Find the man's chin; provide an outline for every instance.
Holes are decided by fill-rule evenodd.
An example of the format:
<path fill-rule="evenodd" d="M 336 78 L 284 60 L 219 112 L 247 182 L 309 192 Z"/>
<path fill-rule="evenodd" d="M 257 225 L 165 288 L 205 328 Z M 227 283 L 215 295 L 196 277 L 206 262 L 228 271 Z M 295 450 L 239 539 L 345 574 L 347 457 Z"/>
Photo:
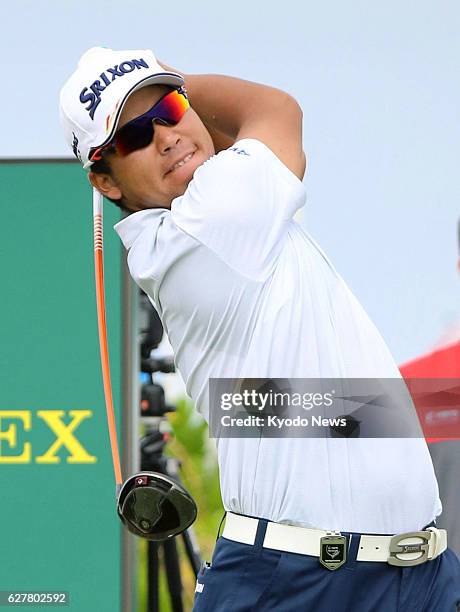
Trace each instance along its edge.
<path fill-rule="evenodd" d="M 194 173 L 195 169 L 191 172 L 183 177 L 181 181 L 176 182 L 170 192 L 174 194 L 173 198 L 183 196 L 193 178 Z"/>

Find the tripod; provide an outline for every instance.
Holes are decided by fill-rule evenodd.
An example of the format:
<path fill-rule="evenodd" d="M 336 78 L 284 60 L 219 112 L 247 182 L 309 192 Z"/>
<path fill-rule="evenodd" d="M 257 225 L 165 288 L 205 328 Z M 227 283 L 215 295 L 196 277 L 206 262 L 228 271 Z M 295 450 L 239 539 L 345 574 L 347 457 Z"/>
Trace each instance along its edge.
<path fill-rule="evenodd" d="M 147 565 L 148 577 L 148 585 L 147 608 L 148 612 L 159 612 L 159 572 L 160 566 L 159 549 L 162 548 L 169 594 L 173 612 L 183 612 L 182 593 L 183 589 L 176 538 L 160 543 L 148 541 L 148 561 Z M 175 458 L 164 456 L 163 451 L 170 436 L 171 429 L 168 421 L 164 418 L 150 417 L 142 417 L 148 428 L 140 443 L 141 453 L 141 469 L 165 474 L 180 482 L 179 473 L 180 462 Z M 201 557 L 193 529 L 190 527 L 179 536 L 182 539 L 187 558 L 196 578 L 201 565 Z"/>
<path fill-rule="evenodd" d="M 172 359 L 155 359 L 150 356 L 151 350 L 157 347 L 161 340 L 163 333 L 161 322 L 156 312 L 149 302 L 144 299 L 141 303 L 148 315 L 148 324 L 141 347 L 141 369 L 145 376 L 149 374 L 150 382 L 141 386 L 141 421 L 145 426 L 145 433 L 140 442 L 140 462 L 142 471 L 151 471 L 166 475 L 180 482 L 180 461 L 164 454 L 164 450 L 172 435 L 172 429 L 165 414 L 176 410 L 175 406 L 166 405 L 164 388 L 153 381 L 152 375 L 156 372 L 171 373 L 175 371 Z M 184 612 L 183 601 L 183 588 L 176 537 L 163 542 L 148 541 L 147 566 L 147 612 L 160 612 L 159 603 L 160 548 L 163 556 L 170 600 L 173 612 Z M 188 562 L 195 576 L 197 576 L 202 563 L 200 552 L 193 529 L 191 526 L 180 535 Z"/>

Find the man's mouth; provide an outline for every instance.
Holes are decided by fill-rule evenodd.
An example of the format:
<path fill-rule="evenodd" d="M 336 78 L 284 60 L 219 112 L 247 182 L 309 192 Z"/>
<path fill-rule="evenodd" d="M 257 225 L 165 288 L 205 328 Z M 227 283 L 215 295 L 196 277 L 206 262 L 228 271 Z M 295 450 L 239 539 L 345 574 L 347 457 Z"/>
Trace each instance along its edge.
<path fill-rule="evenodd" d="M 196 151 L 194 151 L 182 157 L 173 164 L 166 173 L 167 174 L 168 174 L 183 166 L 191 160 L 195 152 Z"/>

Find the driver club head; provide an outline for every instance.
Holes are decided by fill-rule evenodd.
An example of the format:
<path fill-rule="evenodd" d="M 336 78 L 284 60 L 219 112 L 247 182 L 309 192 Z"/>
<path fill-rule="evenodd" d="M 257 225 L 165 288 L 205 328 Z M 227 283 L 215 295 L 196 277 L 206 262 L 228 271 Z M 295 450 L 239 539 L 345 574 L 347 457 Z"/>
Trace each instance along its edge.
<path fill-rule="evenodd" d="M 138 536 L 154 541 L 164 541 L 179 534 L 188 528 L 195 520 L 197 513 L 197 507 L 192 497 L 182 485 L 170 477 L 159 473 L 146 471 L 133 475 L 124 482 L 119 493 L 117 503 L 117 511 L 121 520 L 130 532 Z"/>

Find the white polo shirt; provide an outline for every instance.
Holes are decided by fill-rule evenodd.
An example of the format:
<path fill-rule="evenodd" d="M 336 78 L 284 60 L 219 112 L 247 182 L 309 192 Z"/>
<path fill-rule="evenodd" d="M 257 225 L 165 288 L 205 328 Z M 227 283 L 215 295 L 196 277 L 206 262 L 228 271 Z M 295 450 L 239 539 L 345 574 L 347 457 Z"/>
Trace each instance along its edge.
<path fill-rule="evenodd" d="M 304 185 L 261 141 L 245 138 L 207 161 L 197 169 L 184 195 L 173 200 L 171 209 L 150 209 L 134 213 L 114 226 L 128 252 L 128 264 L 133 279 L 149 295 L 161 318 L 175 354 L 175 363 L 198 410 L 208 418 L 208 378 L 400 378 L 400 373 L 382 337 L 321 249 L 292 218 L 307 200 Z M 417 530 L 430 523 L 441 510 L 436 479 L 424 439 L 374 439 L 300 438 L 288 439 L 220 438 L 217 442 L 222 497 L 225 509 L 238 513 L 309 527 L 366 533 L 394 533 Z"/>

